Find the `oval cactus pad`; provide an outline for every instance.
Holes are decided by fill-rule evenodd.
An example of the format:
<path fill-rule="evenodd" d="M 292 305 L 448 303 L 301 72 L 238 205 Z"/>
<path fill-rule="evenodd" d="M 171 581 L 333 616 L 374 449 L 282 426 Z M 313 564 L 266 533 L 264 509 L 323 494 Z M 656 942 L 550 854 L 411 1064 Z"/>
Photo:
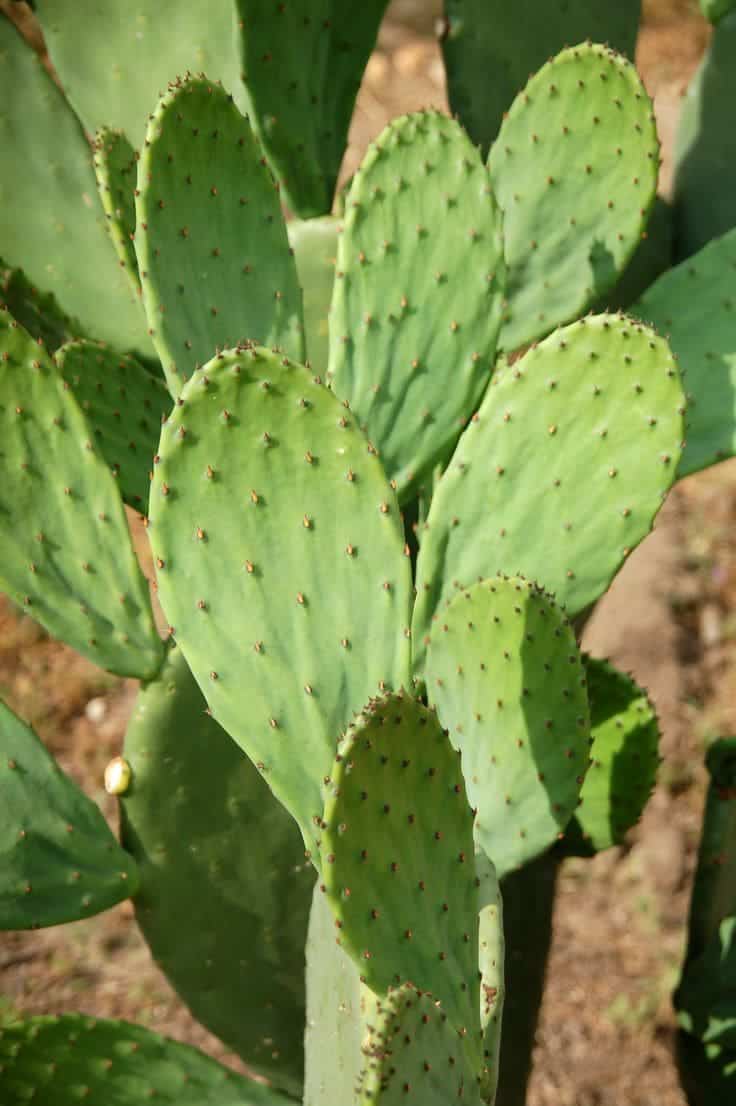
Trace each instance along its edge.
<path fill-rule="evenodd" d="M 154 468 L 149 531 L 158 568 L 159 595 L 174 632 L 217 720 L 240 743 L 298 822 L 309 849 L 322 811 L 322 780 L 331 768 L 338 736 L 365 702 L 383 687 L 394 688 L 408 682 L 410 575 L 397 503 L 378 460 L 352 415 L 308 370 L 275 353 L 255 348 L 222 354 L 191 378 L 162 433 L 159 462 Z"/>
<path fill-rule="evenodd" d="M 617 281 L 639 243 L 656 192 L 659 164 L 659 147 L 651 102 L 632 64 L 603 46 L 584 44 L 563 51 L 540 69 L 514 101 L 488 157 L 492 187 L 504 214 L 505 253 L 509 268 L 507 294 L 510 306 L 501 337 L 502 348 L 510 352 L 550 332 L 556 326 L 577 317 L 603 296 Z"/>
<path fill-rule="evenodd" d="M 330 320 L 330 379 L 336 393 L 349 402 L 379 449 L 388 476 L 397 481 L 400 498 L 407 496 L 438 461 L 446 459 L 490 379 L 501 320 L 505 279 L 500 213 L 491 192 L 488 173 L 478 153 L 459 124 L 437 112 L 411 114 L 393 121 L 374 143 L 355 176 L 347 198 L 343 232 L 339 238 L 335 285 Z"/>
<path fill-rule="evenodd" d="M 348 731 L 332 770 L 322 829 L 321 850 L 324 886 L 337 921 L 341 946 L 354 958 L 367 985 L 381 995 L 404 982 L 431 989 L 441 999 L 454 1026 L 467 1032 L 473 1051 L 480 1057 L 480 1008 L 478 974 L 478 882 L 474 865 L 473 815 L 467 800 L 459 759 L 434 713 L 403 693 L 372 701 Z"/>
<path fill-rule="evenodd" d="M 527 862 L 554 843 L 574 813 L 589 762 L 590 724 L 583 666 L 571 625 L 550 599 L 534 585 L 521 579 L 496 578 L 479 583 L 456 597 L 432 628 L 425 670 L 428 694 L 455 748 L 460 751 L 469 800 L 476 810 L 475 840 L 492 861 L 500 878 Z"/>

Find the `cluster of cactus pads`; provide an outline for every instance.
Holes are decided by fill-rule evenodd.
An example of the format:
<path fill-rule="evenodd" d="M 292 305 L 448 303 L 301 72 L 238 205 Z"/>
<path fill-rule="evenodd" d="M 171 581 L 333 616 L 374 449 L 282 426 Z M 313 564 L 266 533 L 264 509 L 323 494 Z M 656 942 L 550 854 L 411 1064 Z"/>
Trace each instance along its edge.
<path fill-rule="evenodd" d="M 674 479 L 735 452 L 732 305 L 711 292 L 736 255 L 728 236 L 658 281 L 628 315 L 588 312 L 614 289 L 639 245 L 655 200 L 659 153 L 651 104 L 633 67 L 609 48 L 584 42 L 549 59 L 516 97 L 494 140 L 434 111 L 397 118 L 373 144 L 342 198 L 343 215 L 329 215 L 353 99 L 385 5 L 274 4 L 240 3 L 172 19 L 172 3 L 136 4 L 137 16 L 89 8 L 82 65 L 72 4 L 37 3 L 53 59 L 79 120 L 96 135 L 97 210 L 87 141 L 75 115 L 11 24 L 0 16 L 0 135 L 15 155 L 0 182 L 0 418 L 3 428 L 0 586 L 24 611 L 104 668 L 144 683 L 109 788 L 120 796 L 121 843 L 21 720 L 2 708 L 0 928 L 35 928 L 85 917 L 129 896 L 154 955 L 195 1015 L 272 1084 L 262 1086 L 141 1028 L 71 1015 L 22 1021 L 0 1031 L 2 1101 L 210 1103 L 327 1106 L 494 1101 L 499 1078 L 504 953 L 499 882 L 565 838 L 567 850 L 584 856 L 619 842 L 640 816 L 657 772 L 657 722 L 646 696 L 627 675 L 580 653 L 574 629 L 648 531 Z M 163 26 L 172 69 L 205 68 L 209 75 L 177 77 L 156 103 L 139 103 L 110 61 L 111 43 L 161 82 Z M 489 18 L 473 4 L 452 3 L 446 53 L 457 106 L 478 78 L 464 66 L 461 30 Z M 145 514 L 166 634 L 162 642 L 146 582 L 130 542 L 124 504 Z M 639 6 L 631 14 L 609 32 L 633 42 Z M 284 223 L 282 197 L 298 214 L 319 217 Z"/>

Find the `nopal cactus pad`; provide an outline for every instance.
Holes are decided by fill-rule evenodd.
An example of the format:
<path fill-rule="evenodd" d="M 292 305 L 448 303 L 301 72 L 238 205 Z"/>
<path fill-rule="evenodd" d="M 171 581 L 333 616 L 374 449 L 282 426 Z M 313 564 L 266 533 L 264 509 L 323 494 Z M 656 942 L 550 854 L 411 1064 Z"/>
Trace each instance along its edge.
<path fill-rule="evenodd" d="M 139 296 L 141 292 L 135 249 L 133 242 L 135 230 L 135 191 L 137 180 L 137 156 L 123 132 L 104 128 L 96 134 L 93 162 L 100 198 L 107 222 L 108 231 L 120 265 L 128 280 L 135 296 Z"/>
<path fill-rule="evenodd" d="M 363 980 L 380 995 L 405 982 L 431 990 L 441 999 L 454 1026 L 468 1034 L 471 1050 L 480 1058 L 478 962 L 478 882 L 474 863 L 473 814 L 468 804 L 459 758 L 434 714 L 412 698 L 400 692 L 372 701 L 348 730 L 331 771 L 320 844 L 324 887 L 335 915 L 341 945 L 357 963 Z"/>
<path fill-rule="evenodd" d="M 590 723 L 584 673 L 573 630 L 552 601 L 534 585 L 520 579 L 499 577 L 481 582 L 458 594 L 433 625 L 425 669 L 428 694 L 455 748 L 460 751 L 469 800 L 476 811 L 475 840 L 493 862 L 500 877 L 527 862 L 554 843 L 573 815 L 589 761 Z"/>
<path fill-rule="evenodd" d="M 192 377 L 163 430 L 150 501 L 150 536 L 158 567 L 159 596 L 180 644 L 216 718 L 254 760 L 277 796 L 297 819 L 309 849 L 322 811 L 322 780 L 332 766 L 336 739 L 358 708 L 382 687 L 397 688 L 409 680 L 408 626 L 411 582 L 397 502 L 375 454 L 350 413 L 308 370 L 277 354 L 254 348 L 221 354 Z"/>
<path fill-rule="evenodd" d="M 683 477 L 736 453 L 736 295 L 733 291 L 736 278 L 736 230 L 731 230 L 670 271 L 662 275 L 631 309 L 632 313 L 665 334 L 680 364 L 687 401 L 685 446 L 678 466 L 677 477 Z"/>
<path fill-rule="evenodd" d="M 87 917 L 113 906 L 135 892 L 139 883 L 137 865 L 118 845 L 98 807 L 65 775 L 35 733 L 0 702 L 0 827 L 0 930 L 27 929 L 59 924 Z"/>
<path fill-rule="evenodd" d="M 4 154 L 0 168 L 0 250 L 9 264 L 22 267 L 30 280 L 54 295 L 64 311 L 78 318 L 86 330 L 98 338 L 117 344 L 120 348 L 151 352 L 143 317 L 118 266 L 105 226 L 104 214 L 99 203 L 87 140 L 74 114 L 32 49 L 25 42 L 7 17 L 0 17 L 0 144 Z M 78 27 L 75 23 L 76 50 L 78 55 Z"/>
<path fill-rule="evenodd" d="M 379 1002 L 376 1015 L 364 1045 L 365 1065 L 362 1077 L 360 1099 L 361 1106 L 398 1106 L 410 1102 L 420 1102 L 425 1106 L 443 1106 L 461 1100 L 469 1106 L 481 1106 L 480 1073 L 467 1044 L 443 1007 L 431 993 L 418 991 L 410 985 L 404 985 Z"/>
<path fill-rule="evenodd" d="M 552 54 L 571 44 L 589 39 L 605 43 L 633 59 L 641 8 L 641 0 L 619 0 L 614 5 L 607 0 L 553 0 L 545 4 L 543 22 L 539 22 L 539 0 L 522 0 L 513 4 L 498 0 L 445 0 L 446 21 L 442 41 L 451 111 L 458 116 L 475 143 L 488 150 L 514 97 L 532 73 L 541 67 Z"/>
<path fill-rule="evenodd" d="M 174 395 L 195 367 L 211 360 L 217 350 L 248 339 L 283 348 L 290 356 L 303 357 L 301 294 L 281 212 L 277 188 L 247 119 L 240 114 L 231 97 L 218 85 L 203 78 L 191 78 L 171 85 L 151 116 L 144 149 L 139 164 L 135 243 L 146 311 L 155 347 Z"/>
<path fill-rule="evenodd" d="M 314 876 L 294 820 L 273 797 L 247 756 L 206 712 L 206 703 L 178 648 L 170 653 L 159 677 L 140 692 L 125 738 L 124 752 L 132 773 L 132 782 L 121 801 L 122 843 L 138 863 L 141 885 L 134 899 L 137 921 L 160 967 L 198 1020 L 240 1054 L 247 1064 L 292 1094 L 300 1095 L 303 1070 L 304 952 Z"/>
<path fill-rule="evenodd" d="M 505 252 L 508 265 L 508 310 L 500 340 L 505 351 L 514 350 L 582 314 L 615 284 L 637 247 L 655 197 L 659 165 L 659 147 L 651 102 L 634 68 L 625 59 L 602 46 L 587 44 L 564 50 L 539 70 L 515 100 L 488 155 L 491 183 L 504 215 Z"/>
<path fill-rule="evenodd" d="M 338 235 L 340 222 L 337 218 L 330 216 L 319 218 L 289 221 L 287 227 L 289 242 L 294 254 L 300 284 L 302 289 L 306 355 L 309 364 L 317 374 L 324 375 L 327 371 L 329 352 L 329 316 L 334 282 Z"/>
<path fill-rule="evenodd" d="M 22 269 L 7 266 L 0 257 L 0 307 L 5 307 L 24 328 L 51 353 L 67 341 L 83 335 L 83 329 L 77 321 L 70 318 L 59 306 L 53 294 L 45 293 L 30 282 Z"/>
<path fill-rule="evenodd" d="M 0 566 L 0 587 L 53 634 L 116 674 L 152 678 L 163 660 L 163 647 L 156 630 L 147 587 L 132 548 L 122 501 L 113 476 L 95 449 L 93 432 L 53 363 L 8 312 L 0 309 L 0 364 L 3 483 L 0 510 L 3 520 Z"/>
<path fill-rule="evenodd" d="M 681 451 L 684 400 L 676 364 L 665 342 L 651 330 L 624 317 L 603 315 L 583 319 L 554 333 L 515 362 L 497 369 L 478 413 L 465 432 L 437 488 L 421 539 L 413 636 L 417 663 L 421 663 L 423 640 L 435 616 L 459 589 L 499 571 L 521 574 L 542 584 L 572 618 L 603 594 L 629 552 L 646 536 L 673 480 Z"/>
<path fill-rule="evenodd" d="M 505 275 L 500 213 L 491 192 L 488 173 L 478 153 L 458 123 L 438 113 L 419 113 L 394 120 L 374 143 L 355 176 L 347 198 L 343 232 L 339 239 L 335 288 L 331 312 L 329 379 L 336 393 L 349 402 L 379 449 L 387 474 L 398 483 L 400 499 L 409 495 L 438 461 L 445 461 L 490 379 L 501 321 Z"/>
<path fill-rule="evenodd" d="M 162 1106 L 286 1106 L 290 1102 L 274 1091 L 233 1072 L 192 1047 L 166 1038 L 136 1025 L 120 1021 L 100 1020 L 82 1015 L 68 1014 L 57 1017 L 36 1017 L 0 1027 L 0 1090 L 4 1106 L 19 1106 L 32 1100 L 60 1106 L 76 1106 L 81 1101 L 131 1106 L 153 1099 Z"/>
<path fill-rule="evenodd" d="M 626 832 L 637 823 L 654 787 L 659 760 L 658 751 L 659 729 L 655 712 L 645 693 L 634 681 L 605 661 L 587 657 L 584 663 L 591 713 L 592 737 L 591 764 L 582 787 L 580 804 L 567 834 L 566 851 L 579 851 L 583 856 L 622 843 Z"/>
<path fill-rule="evenodd" d="M 276 5 L 269 0 L 236 0 L 240 16 L 242 69 L 249 96 L 252 117 L 290 208 L 302 218 L 324 215 L 331 211 L 335 185 L 347 142 L 348 129 L 363 71 L 373 49 L 387 0 L 364 0 L 358 5 L 346 5 L 340 0 L 294 0 Z"/>

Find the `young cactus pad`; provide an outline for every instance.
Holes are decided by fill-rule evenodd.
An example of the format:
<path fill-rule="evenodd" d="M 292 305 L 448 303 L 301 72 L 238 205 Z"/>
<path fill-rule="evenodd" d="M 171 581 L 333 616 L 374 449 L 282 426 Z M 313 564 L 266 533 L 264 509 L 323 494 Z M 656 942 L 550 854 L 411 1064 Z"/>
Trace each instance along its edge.
<path fill-rule="evenodd" d="M 555 332 L 513 364 L 497 368 L 480 409 L 461 438 L 451 462 L 439 483 L 421 536 L 413 633 L 416 669 L 421 672 L 422 644 L 433 622 L 460 588 L 501 571 L 525 576 L 541 584 L 573 618 L 603 594 L 629 552 L 646 536 L 673 480 L 681 451 L 684 400 L 676 364 L 665 342 L 651 330 L 622 316 L 588 317 Z"/>
<path fill-rule="evenodd" d="M 348 410 L 303 367 L 265 349 L 253 348 L 221 354 L 191 378 L 163 431 L 151 494 L 149 532 L 158 569 L 159 596 L 175 635 L 215 717 L 258 765 L 275 794 L 296 818 L 311 850 L 323 805 L 322 782 L 332 766 L 336 738 L 359 708 L 382 688 L 397 688 L 409 681 L 410 568 L 396 499 L 374 452 Z"/>
<path fill-rule="evenodd" d="M 139 864 L 140 888 L 134 899 L 137 921 L 157 961 L 197 1019 L 239 1053 L 249 1067 L 299 1097 L 303 1073 L 304 953 L 314 877 L 295 821 L 273 797 L 248 757 L 206 712 L 206 704 L 179 648 L 171 651 L 159 677 L 141 691 L 125 739 L 124 752 L 132 773 L 131 784 L 121 798 L 122 843 Z"/>
<path fill-rule="evenodd" d="M 3 521 L 0 567 L 0 587 L 51 632 L 114 674 L 152 678 L 163 660 L 163 647 L 156 630 L 147 587 L 133 552 L 122 502 L 114 477 L 94 447 L 94 433 L 56 368 L 40 346 L 4 311 L 0 308 L 0 421 L 2 425 L 4 473 L 0 511 Z"/>
<path fill-rule="evenodd" d="M 389 478 L 397 481 L 400 499 L 406 499 L 437 462 L 446 461 L 467 419 L 471 416 L 490 378 L 502 315 L 505 275 L 500 213 L 491 192 L 487 168 L 460 125 L 438 113 L 419 113 L 394 120 L 374 143 L 355 176 L 347 198 L 343 232 L 339 239 L 335 287 L 330 318 L 330 381 L 337 395 L 348 401 L 378 447 Z"/>
<path fill-rule="evenodd" d="M 93 160 L 99 195 L 107 222 L 109 234 L 121 267 L 124 271 L 134 295 L 140 297 L 141 289 L 134 244 L 136 215 L 135 210 L 135 191 L 137 179 L 137 156 L 123 132 L 103 128 L 97 133 Z"/>
<path fill-rule="evenodd" d="M 474 865 L 473 815 L 468 804 L 459 758 L 434 714 L 406 694 L 394 694 L 371 702 L 348 730 L 331 771 L 320 841 L 323 883 L 335 916 L 341 945 L 355 960 L 363 980 L 381 995 L 407 980 L 439 997 L 453 1025 L 468 1034 L 470 1052 L 480 1059 L 478 960 L 478 882 Z"/>
<path fill-rule="evenodd" d="M 504 214 L 505 255 L 508 263 L 508 310 L 500 340 L 504 350 L 513 351 L 582 314 L 614 286 L 640 241 L 655 196 L 659 166 L 659 148 L 652 105 L 635 69 L 625 59 L 602 46 L 585 44 L 564 50 L 540 69 L 516 98 L 491 149 L 488 162 L 493 190 Z"/>
<path fill-rule="evenodd" d="M 301 359 L 303 352 L 301 294 L 281 212 L 278 190 L 248 120 L 241 115 L 231 97 L 220 86 L 201 77 L 173 83 L 151 116 L 138 174 L 136 247 L 144 301 L 154 343 L 174 396 L 194 369 L 212 358 L 217 350 L 247 340 L 283 347 L 286 353 Z"/>
<path fill-rule="evenodd" d="M 137 891 L 138 869 L 133 859 L 119 847 L 100 811 L 61 770 L 35 733 L 0 702 L 0 740 L 3 748 L 0 763 L 0 843 L 0 930 L 28 929 L 74 921 L 105 910 Z"/>
<path fill-rule="evenodd" d="M 498 577 L 477 584 L 457 596 L 433 626 L 425 669 L 428 695 L 455 748 L 460 751 L 470 804 L 476 809 L 475 835 L 478 845 L 492 861 L 500 877 L 527 862 L 554 843 L 574 813 L 589 760 L 590 724 L 584 673 L 573 630 L 555 604 L 534 585 L 520 579 Z"/>

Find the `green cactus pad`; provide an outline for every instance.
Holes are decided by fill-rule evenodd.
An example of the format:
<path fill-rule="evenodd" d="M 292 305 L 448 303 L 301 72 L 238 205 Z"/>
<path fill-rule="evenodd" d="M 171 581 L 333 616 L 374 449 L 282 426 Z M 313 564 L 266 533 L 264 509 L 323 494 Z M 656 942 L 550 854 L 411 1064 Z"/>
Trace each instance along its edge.
<path fill-rule="evenodd" d="M 526 580 L 495 577 L 458 594 L 432 629 L 425 669 L 427 692 L 453 744 L 461 753 L 469 801 L 477 811 L 475 834 L 477 843 L 492 861 L 500 878 L 534 858 L 556 840 L 574 813 L 589 760 L 590 726 L 584 674 L 572 627 L 548 596 Z"/>
<path fill-rule="evenodd" d="M 659 163 L 659 148 L 651 103 L 633 66 L 603 46 L 585 44 L 562 51 L 535 74 L 513 103 L 488 157 L 492 186 L 504 214 L 505 252 L 509 268 L 507 293 L 509 305 L 500 340 L 504 350 L 514 350 L 552 331 L 554 327 L 577 317 L 614 286 L 640 241 L 656 192 Z"/>
<path fill-rule="evenodd" d="M 655 784 L 659 759 L 658 752 L 659 730 L 656 713 L 645 692 L 632 680 L 605 661 L 585 657 L 585 670 L 590 704 L 593 741 L 591 752 L 592 760 L 582 788 L 580 805 L 566 835 L 566 852 L 584 856 L 622 843 L 626 834 L 638 821 Z"/>
<path fill-rule="evenodd" d="M 466 1031 L 479 1058 L 478 892 L 473 843 L 473 815 L 468 803 L 459 760 L 434 714 L 412 698 L 400 693 L 373 700 L 347 731 L 331 772 L 320 842 L 324 887 L 335 915 L 341 944 L 359 966 L 362 979 L 379 995 L 406 981 L 431 990 L 442 999 L 453 1025 Z"/>
<path fill-rule="evenodd" d="M 241 57 L 243 76 L 249 94 L 251 115 L 289 207 L 302 218 L 331 213 L 336 181 L 347 143 L 348 129 L 363 71 L 374 46 L 380 22 L 389 0 L 364 0 L 358 5 L 347 5 L 340 0 L 292 0 L 287 4 L 274 4 L 269 0 L 236 0 L 241 20 Z"/>
<path fill-rule="evenodd" d="M 649 531 L 664 496 L 673 481 L 680 453 L 684 399 L 675 364 L 666 344 L 650 330 L 624 317 L 606 315 L 587 318 L 558 331 L 513 364 L 497 368 L 480 410 L 468 428 L 436 490 L 421 542 L 417 568 L 418 593 L 413 633 L 416 662 L 421 665 L 422 643 L 433 619 L 461 587 L 503 571 L 539 581 L 573 617 L 601 596 L 628 554 Z"/>
<path fill-rule="evenodd" d="M 217 350 L 247 340 L 283 347 L 289 355 L 301 358 L 303 350 L 300 288 L 280 209 L 278 191 L 249 124 L 223 89 L 202 77 L 172 84 L 151 117 L 144 151 L 140 159 L 136 203 L 137 226 L 135 242 L 144 301 L 154 343 L 174 396 L 195 367 L 210 360 Z"/>
<path fill-rule="evenodd" d="M 134 194 L 137 182 L 137 156 L 123 132 L 104 128 L 97 133 L 93 160 L 99 195 L 107 222 L 108 229 L 119 263 L 129 282 L 134 295 L 140 296 L 141 290 L 134 244 L 135 223 L 136 219 Z"/>
<path fill-rule="evenodd" d="M 147 510 L 153 458 L 158 448 L 161 424 L 171 409 L 171 399 L 162 380 L 153 376 L 133 356 L 123 355 L 108 347 L 87 341 L 77 341 L 64 346 L 58 351 L 56 359 L 60 373 L 92 426 L 96 448 L 108 464 L 117 480 L 123 500 L 139 511 Z"/>
<path fill-rule="evenodd" d="M 3 521 L 0 563 L 0 587 L 50 632 L 116 674 L 151 678 L 163 659 L 163 647 L 156 631 L 146 583 L 133 553 L 124 510 L 113 476 L 93 447 L 94 433 L 46 353 L 8 313 L 0 308 L 0 412 L 3 472 L 0 512 Z"/>
<path fill-rule="evenodd" d="M 74 921 L 105 910 L 135 893 L 139 882 L 136 864 L 118 845 L 98 807 L 64 774 L 33 730 L 22 723 L 4 703 L 0 702 L 0 842 L 0 930 L 32 929 Z"/>
<path fill-rule="evenodd" d="M 92 1106 L 139 1106 L 150 1099 L 163 1106 L 286 1106 L 290 1102 L 274 1091 L 233 1072 L 192 1047 L 162 1037 L 142 1027 L 121 1021 L 98 1020 L 84 1015 L 68 1014 L 57 1017 L 36 1017 L 0 1028 L 0 1094 L 4 1106 L 24 1106 L 29 1100 L 54 1106 L 74 1106 L 87 1100 Z"/>
<path fill-rule="evenodd" d="M 676 1003 L 681 1027 L 696 1036 L 706 1045 L 716 1045 L 736 1052 L 736 915 L 722 921 L 716 934 L 707 945 L 702 955 L 687 966 L 678 990 Z"/>
<path fill-rule="evenodd" d="M 361 1106 L 399 1106 L 411 1101 L 425 1106 L 447 1106 L 461 1100 L 469 1106 L 481 1106 L 479 1072 L 467 1042 L 432 994 L 418 992 L 410 985 L 403 985 L 378 1004 L 376 1021 L 370 1028 L 364 1048 L 365 1061 L 360 1098 Z"/>
<path fill-rule="evenodd" d="M 55 296 L 63 311 L 78 318 L 85 330 L 124 349 L 150 350 L 142 313 L 133 300 L 110 243 L 98 199 L 88 144 L 76 118 L 40 61 L 6 17 L 0 15 L 0 202 L 0 252 L 10 265 L 23 267 L 29 280 Z M 75 22 L 76 53 L 79 57 L 79 24 Z"/>
<path fill-rule="evenodd" d="M 605 43 L 633 59 L 642 0 L 552 0 L 546 3 L 542 22 L 538 0 L 525 0 L 512 4 L 499 0 L 445 0 L 446 23 L 441 40 L 447 76 L 449 101 L 452 112 L 457 115 L 475 143 L 487 151 L 501 126 L 504 114 L 530 75 L 543 66 L 550 56 L 568 45 L 590 39 Z"/>
<path fill-rule="evenodd" d="M 697 254 L 662 276 L 631 309 L 632 313 L 665 334 L 680 364 L 687 402 L 685 447 L 677 471 L 678 477 L 683 477 L 733 455 L 736 451 L 736 271 L 736 233 L 736 228 L 706 246 Z"/>
<path fill-rule="evenodd" d="M 498 1081 L 503 1008 L 505 995 L 505 946 L 503 926 L 503 907 L 500 887 L 491 863 L 481 877 L 481 907 L 479 917 L 479 968 L 481 976 L 481 1026 L 483 1037 L 483 1060 L 482 1095 L 485 1101 L 494 1103 Z M 479 858 L 475 860 L 480 871 Z"/>
<path fill-rule="evenodd" d="M 337 737 L 359 707 L 384 685 L 390 689 L 408 682 L 410 575 L 397 503 L 378 461 L 351 414 L 308 370 L 264 349 L 224 353 L 192 377 L 163 432 L 151 496 L 149 533 L 158 565 L 159 596 L 184 653 L 216 717 L 258 765 L 275 794 L 297 819 L 309 849 L 322 811 L 322 779 L 331 769 Z"/>
<path fill-rule="evenodd" d="M 330 319 L 330 378 L 336 394 L 348 401 L 378 447 L 388 476 L 397 481 L 400 499 L 408 499 L 436 462 L 446 460 L 490 379 L 501 320 L 505 278 L 500 213 L 491 194 L 488 175 L 479 154 L 458 124 L 439 113 L 419 113 L 394 120 L 370 149 L 349 191 L 343 232 L 338 243 L 337 275 Z"/>
<path fill-rule="evenodd" d="M 51 57 L 70 102 L 90 135 L 103 126 L 123 131 L 137 150 L 143 145 L 149 116 L 167 83 L 184 72 L 206 73 L 211 80 L 220 80 L 241 106 L 246 102 L 239 75 L 236 13 L 232 3 L 184 4 L 177 0 L 136 0 L 135 5 L 121 5 L 115 0 L 33 0 Z M 83 27 L 83 49 L 80 49 L 80 27 Z"/>
<path fill-rule="evenodd" d="M 51 353 L 65 342 L 84 334 L 81 325 L 64 313 L 52 294 L 42 292 L 29 281 L 22 269 L 7 267 L 0 257 L 0 307 L 5 307 L 16 320 L 41 344 Z"/>
<path fill-rule="evenodd" d="M 305 1083 L 304 1106 L 350 1106 L 354 1101 L 361 1070 L 362 1016 L 361 985 L 358 972 L 353 962 L 338 946 L 333 914 L 323 892 L 316 886 L 310 915 L 306 954 L 307 1015 L 305 1035 Z"/>
<path fill-rule="evenodd" d="M 677 259 L 687 258 L 711 241 L 736 226 L 736 191 L 733 186 L 733 167 L 736 160 L 736 130 L 731 125 L 730 107 L 736 99 L 736 12 L 732 11 L 721 20 L 715 28 L 706 52 L 682 102 L 676 136 L 674 157 L 675 255 Z"/>
<path fill-rule="evenodd" d="M 307 358 L 311 367 L 322 376 L 327 372 L 329 352 L 329 335 L 328 320 L 333 289 L 339 225 L 339 219 L 326 216 L 322 218 L 291 222 L 287 224 L 289 241 L 294 254 L 303 297 L 303 308 Z"/>
<path fill-rule="evenodd" d="M 158 963 L 197 1019 L 242 1056 L 248 1065 L 298 1097 L 301 1093 L 305 1001 L 304 953 L 314 877 L 297 828 L 289 814 L 273 798 L 253 765 L 231 738 L 206 713 L 206 704 L 178 648 L 170 654 L 159 678 L 141 692 L 125 738 L 124 753 L 132 772 L 131 785 L 122 797 L 122 842 L 138 863 L 142 882 L 135 900 L 137 921 Z"/>

